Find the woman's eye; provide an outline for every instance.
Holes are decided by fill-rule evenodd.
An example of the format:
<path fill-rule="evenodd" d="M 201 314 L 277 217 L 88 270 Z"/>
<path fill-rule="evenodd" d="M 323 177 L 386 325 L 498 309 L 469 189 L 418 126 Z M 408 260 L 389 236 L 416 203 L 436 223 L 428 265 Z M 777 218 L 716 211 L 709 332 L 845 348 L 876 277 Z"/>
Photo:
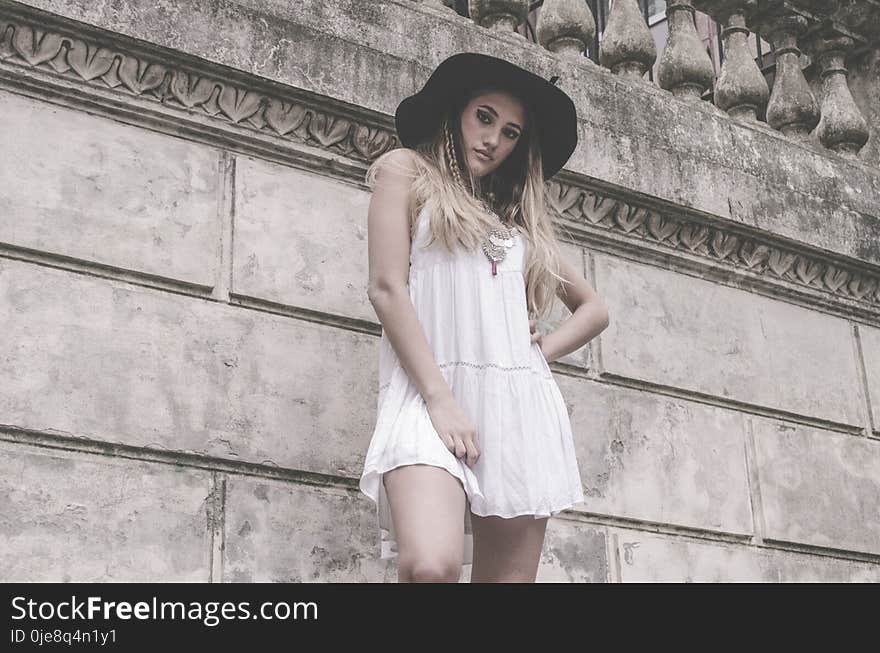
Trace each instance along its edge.
<path fill-rule="evenodd" d="M 482 111 L 478 111 L 478 118 L 483 122 L 488 124 L 490 121 L 489 122 L 489 117 L 487 113 Z"/>
<path fill-rule="evenodd" d="M 518 132 L 512 131 L 508 131 L 506 134 L 509 138 L 514 139 L 516 139 L 518 136 Z"/>

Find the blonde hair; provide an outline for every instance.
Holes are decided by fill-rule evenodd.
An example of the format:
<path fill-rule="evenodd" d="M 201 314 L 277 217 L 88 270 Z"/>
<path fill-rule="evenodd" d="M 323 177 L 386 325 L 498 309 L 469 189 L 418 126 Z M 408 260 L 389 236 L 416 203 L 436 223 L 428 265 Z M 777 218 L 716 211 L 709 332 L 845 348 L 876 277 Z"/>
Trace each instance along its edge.
<path fill-rule="evenodd" d="M 525 102 L 526 126 L 514 150 L 496 170 L 482 178 L 476 179 L 467 165 L 462 163 L 460 123 L 461 112 L 472 98 L 493 89 L 482 88 L 453 101 L 442 117 L 433 137 L 411 149 L 415 172 L 410 190 L 410 222 L 411 238 L 415 237 L 415 217 L 426 207 L 429 220 L 430 244 L 438 240 L 450 251 L 459 246 L 471 251 L 479 247 L 488 230 L 498 225 L 482 205 L 488 206 L 506 222 L 518 226 L 529 242 L 524 268 L 527 307 L 530 318 L 544 319 L 550 312 L 557 289 L 569 281 L 559 276 L 561 253 L 550 212 L 556 213 L 544 182 L 540 145 L 537 139 L 534 115 Z M 371 191 L 375 189 L 377 175 L 386 162 L 389 151 L 373 162 L 367 170 L 365 181 Z"/>

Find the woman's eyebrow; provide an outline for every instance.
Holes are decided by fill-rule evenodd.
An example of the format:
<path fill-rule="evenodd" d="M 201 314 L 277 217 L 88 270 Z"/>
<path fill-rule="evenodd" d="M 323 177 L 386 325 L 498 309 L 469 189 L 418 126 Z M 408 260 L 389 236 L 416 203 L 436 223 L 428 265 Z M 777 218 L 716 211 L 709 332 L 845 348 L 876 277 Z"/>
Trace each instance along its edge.
<path fill-rule="evenodd" d="M 490 105 L 484 104 L 479 106 L 488 110 L 497 118 L 498 114 L 494 108 Z M 514 122 L 508 122 L 508 124 L 519 129 L 521 132 L 522 128 L 519 124 Z"/>

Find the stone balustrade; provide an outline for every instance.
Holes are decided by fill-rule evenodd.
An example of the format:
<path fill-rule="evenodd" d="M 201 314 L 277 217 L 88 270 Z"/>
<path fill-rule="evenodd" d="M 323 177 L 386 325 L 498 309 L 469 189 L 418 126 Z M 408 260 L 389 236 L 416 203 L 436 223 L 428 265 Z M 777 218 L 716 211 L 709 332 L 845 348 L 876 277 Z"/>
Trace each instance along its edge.
<path fill-rule="evenodd" d="M 581 56 L 595 36 L 596 26 L 594 19 L 585 2 L 572 2 L 568 0 L 548 0 L 543 4 L 536 28 L 538 41 L 541 45 L 551 51 L 564 56 L 575 57 Z"/>
<path fill-rule="evenodd" d="M 714 72 L 710 58 L 703 46 L 694 24 L 695 9 L 691 0 L 678 0 L 667 4 L 667 14 L 669 18 L 669 38 L 661 58 L 658 79 L 660 86 L 671 91 L 677 96 L 691 100 L 699 101 L 703 93 L 713 84 Z"/>
<path fill-rule="evenodd" d="M 846 52 L 854 46 L 853 38 L 845 36 L 818 35 L 808 48 L 814 54 L 821 68 L 822 96 L 818 137 L 824 146 L 846 156 L 855 157 L 868 140 L 869 135 L 867 122 L 858 109 L 847 83 L 847 71 L 845 63 Z"/>
<path fill-rule="evenodd" d="M 861 112 L 849 88 L 847 60 L 864 57 L 880 45 L 880 0 L 826 1 L 809 0 L 671 0 L 667 4 L 669 37 L 659 61 L 658 86 L 687 101 L 700 101 L 711 88 L 715 105 L 737 120 L 755 122 L 764 119 L 774 129 L 796 141 L 809 141 L 815 129 L 819 144 L 845 157 L 856 158 L 870 137 L 869 122 Z M 598 51 L 600 65 L 625 78 L 641 79 L 657 59 L 656 47 L 637 0 L 614 0 Z M 538 44 L 559 55 L 583 60 L 585 66 L 593 63 L 583 55 L 596 34 L 596 22 L 584 0 L 546 0 L 541 7 L 536 28 Z M 522 25 L 531 4 L 526 0 L 468 0 L 469 16 L 480 26 L 501 32 L 514 32 Z M 717 79 L 711 61 L 696 30 L 693 16 L 697 10 L 712 16 L 723 28 L 724 63 Z M 772 92 L 747 46 L 750 32 L 758 32 L 773 45 L 776 55 L 776 74 Z M 817 97 L 801 66 L 807 58 L 817 63 L 816 77 L 821 97 Z M 426 4 L 446 9 L 453 3 L 441 0 L 422 0 Z"/>
<path fill-rule="evenodd" d="M 612 5 L 599 51 L 600 64 L 615 73 L 628 78 L 641 79 L 644 74 L 656 61 L 656 49 L 653 39 L 638 7 L 637 0 L 619 0 Z"/>
<path fill-rule="evenodd" d="M 767 82 L 757 65 L 749 49 L 748 37 L 750 32 L 745 23 L 744 11 L 747 3 L 754 4 L 754 0 L 732 3 L 716 3 L 712 5 L 702 5 L 704 10 L 710 10 L 723 27 L 722 37 L 725 56 L 721 72 L 716 82 L 715 91 L 715 105 L 726 111 L 735 119 L 754 122 L 765 112 L 770 93 Z"/>
<path fill-rule="evenodd" d="M 468 6 L 470 15 L 474 22 L 483 27 L 498 31 L 512 31 L 522 24 L 529 10 L 529 0 L 469 0 Z"/>

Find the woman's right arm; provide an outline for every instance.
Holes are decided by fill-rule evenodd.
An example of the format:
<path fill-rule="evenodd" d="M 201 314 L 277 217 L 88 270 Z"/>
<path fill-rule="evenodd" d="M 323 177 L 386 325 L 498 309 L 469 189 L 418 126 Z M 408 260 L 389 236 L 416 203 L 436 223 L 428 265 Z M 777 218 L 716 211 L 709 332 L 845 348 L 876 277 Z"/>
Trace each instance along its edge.
<path fill-rule="evenodd" d="M 434 359 L 428 342 L 409 296 L 408 285 L 410 252 L 409 191 L 414 171 L 410 152 L 400 148 L 388 155 L 376 178 L 368 214 L 368 241 L 369 275 L 368 296 L 388 338 L 404 368 L 419 390 L 426 403 L 443 398 L 452 392 Z"/>
<path fill-rule="evenodd" d="M 412 151 L 401 148 L 388 155 L 375 179 L 368 215 L 368 247 L 369 269 L 368 297 L 402 366 L 424 399 L 435 427 L 447 447 L 459 457 L 467 455 L 469 464 L 473 464 L 479 455 L 474 429 L 456 401 L 434 357 L 409 295 L 408 286 L 410 251 L 410 189 L 415 173 Z"/>

